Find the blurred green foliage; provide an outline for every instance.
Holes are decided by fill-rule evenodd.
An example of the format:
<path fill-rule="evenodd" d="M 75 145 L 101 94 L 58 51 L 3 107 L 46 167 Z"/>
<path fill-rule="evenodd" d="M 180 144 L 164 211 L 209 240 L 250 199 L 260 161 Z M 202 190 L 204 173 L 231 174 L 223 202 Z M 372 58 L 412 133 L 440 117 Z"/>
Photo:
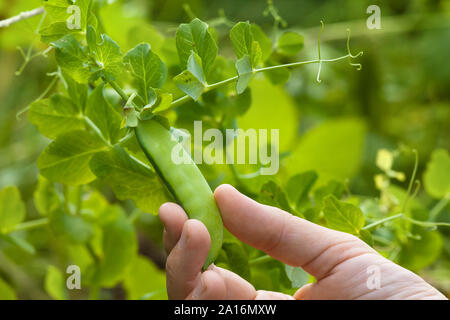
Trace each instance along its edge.
<path fill-rule="evenodd" d="M 340 0 L 336 1 L 278 0 L 274 4 L 288 26 L 277 26 L 304 36 L 304 49 L 289 46 L 288 36 L 280 42 L 285 54 L 275 53 L 267 63 L 272 64 L 314 59 L 318 53 L 316 44 L 320 19 L 326 24 L 322 39 L 322 56 L 336 57 L 345 51 L 346 29 L 351 28 L 351 44 L 355 51 L 365 51 L 359 61 L 364 67 L 358 73 L 344 63 L 323 65 L 320 84 L 316 83 L 317 65 L 308 65 L 288 72 L 282 71 L 255 78 L 251 84 L 251 108 L 236 121 L 241 128 L 280 128 L 280 149 L 286 155 L 277 181 L 266 184 L 264 180 L 242 182 L 239 187 L 262 202 L 279 207 L 318 223 L 327 219 L 327 203 L 343 198 L 356 206 L 344 211 L 357 216 L 358 224 L 386 218 L 386 212 L 400 212 L 415 163 L 411 149 L 417 149 L 419 157 L 417 176 L 424 186 L 410 202 L 405 214 L 415 220 L 450 222 L 449 190 L 450 110 L 450 66 L 447 61 L 450 50 L 450 4 L 443 0 L 415 0 L 375 1 L 381 8 L 382 30 L 368 30 L 365 23 L 367 2 Z M 129 200 L 120 201 L 104 182 L 95 181 L 89 185 L 83 198 L 83 218 L 71 216 L 64 210 L 57 211 L 50 233 L 44 229 L 18 230 L 0 241 L 0 298 L 83 298 L 88 297 L 144 299 L 166 298 L 161 224 L 157 217 L 142 212 Z M 61 194 L 75 200 L 68 202 L 76 208 L 78 188 L 57 187 L 39 176 L 36 160 L 49 141 L 27 120 L 26 114 L 15 116 L 45 92 L 53 78 L 45 75 L 56 70 L 55 60 L 38 55 L 23 68 L 23 57 L 17 49 L 34 54 L 48 48 L 35 33 L 42 17 L 38 16 L 0 30 L 0 191 L 17 207 L 21 206 L 17 190 L 3 187 L 17 186 L 26 208 L 26 220 L 38 219 L 62 206 Z M 188 23 L 195 15 L 213 26 L 220 56 L 234 57 L 229 30 L 234 23 L 247 20 L 258 25 L 273 39 L 273 18 L 263 14 L 267 6 L 266 0 L 194 0 L 190 1 L 168 0 L 95 0 L 99 18 L 98 30 L 106 32 L 126 52 L 143 41 L 150 43 L 152 51 L 160 56 L 168 67 L 168 77 L 172 78 L 181 72 L 174 35 L 179 23 Z M 376 248 L 391 259 L 418 273 L 448 296 L 450 291 L 450 233 L 448 229 L 424 227 L 399 220 L 386 227 L 375 230 L 372 235 Z M 261 252 L 253 251 L 238 242 L 228 241 L 218 262 L 247 278 L 258 288 L 292 292 L 292 285 L 308 281 L 301 269 L 291 269 L 276 261 L 261 263 Z M 190 129 L 194 119 L 215 118 L 210 107 L 220 102 L 219 94 L 208 94 L 203 98 L 206 106 L 191 102 L 170 116 L 176 126 Z M 68 261 L 76 261 L 84 274 L 89 274 L 90 288 L 105 289 L 66 293 L 63 274 Z M 0 0 L 0 20 L 43 5 L 40 0 Z M 225 182 L 234 183 L 233 176 L 225 167 L 206 167 L 201 168 L 212 186 Z M 218 82 L 225 75 L 232 76 L 229 60 L 219 57 L 209 77 Z M 379 149 L 389 149 L 396 155 L 394 164 L 384 171 L 376 163 Z M 109 259 L 129 262 L 127 268 L 116 265 L 110 270 Z M 390 176 L 390 169 L 406 174 L 407 180 Z M 99 269 L 91 270 L 92 259 L 103 258 Z M 7 219 L 8 209 L 0 204 L 0 220 Z M 172 81 L 163 88 L 181 94 Z M 375 175 L 382 181 L 391 180 L 388 186 L 375 185 Z M 112 104 L 118 97 L 107 92 L 107 97 Z M 291 185 L 305 187 L 300 194 Z M 87 176 L 75 175 L 81 182 Z M 133 223 L 139 236 L 134 238 Z M 116 277 L 121 277 L 121 285 L 116 284 Z M 314 199 L 312 206 L 307 195 Z"/>

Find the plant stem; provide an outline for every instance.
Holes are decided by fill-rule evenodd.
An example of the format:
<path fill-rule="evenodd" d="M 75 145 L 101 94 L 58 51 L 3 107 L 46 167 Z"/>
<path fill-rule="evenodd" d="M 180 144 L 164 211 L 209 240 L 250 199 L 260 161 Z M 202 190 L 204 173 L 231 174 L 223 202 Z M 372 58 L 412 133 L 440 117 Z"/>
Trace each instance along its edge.
<path fill-rule="evenodd" d="M 45 12 L 44 8 L 40 7 L 29 11 L 21 12 L 21 13 L 17 15 L 4 20 L 0 20 L 0 28 L 8 27 L 13 24 L 18 22 L 41 14 Z"/>
<path fill-rule="evenodd" d="M 127 142 L 131 139 L 133 138 L 134 134 L 134 130 L 131 130 L 129 133 L 119 140 L 118 145 L 122 145 Z"/>
<path fill-rule="evenodd" d="M 414 183 L 418 168 L 418 154 L 417 150 L 413 149 L 412 152 L 414 153 L 415 157 L 414 167 L 407 191 L 407 194 L 402 207 L 402 212 L 405 212 L 407 205 L 408 202 L 411 197 L 411 193 L 412 189 Z"/>
<path fill-rule="evenodd" d="M 33 220 L 21 223 L 17 225 L 14 229 L 14 231 L 18 231 L 29 230 L 41 227 L 46 225 L 49 223 L 49 219 L 47 218 L 43 218 L 41 219 Z"/>
<path fill-rule="evenodd" d="M 253 266 L 259 264 L 265 263 L 270 261 L 274 259 L 272 257 L 268 255 L 265 255 L 251 260 L 249 261 L 249 265 Z"/>
<path fill-rule="evenodd" d="M 273 66 L 265 67 L 253 70 L 253 73 L 263 72 L 283 68 L 297 67 L 299 66 L 318 63 L 336 62 L 342 60 L 343 60 L 348 58 L 352 56 L 348 54 L 337 58 L 329 59 L 317 59 L 313 60 L 296 62 L 292 63 L 285 64 Z M 239 78 L 237 75 L 233 77 L 213 84 L 206 86 L 205 93 L 215 89 L 222 87 L 235 81 Z M 173 101 L 170 108 L 166 110 L 166 111 L 179 106 L 191 100 L 192 99 L 189 95 L 185 95 L 178 99 Z"/>
<path fill-rule="evenodd" d="M 380 225 L 392 220 L 403 217 L 404 216 L 403 213 L 399 213 L 399 214 L 394 215 L 377 221 L 366 226 L 361 229 L 363 230 L 367 230 L 379 225 Z"/>
<path fill-rule="evenodd" d="M 416 220 L 408 217 L 402 217 L 402 218 L 411 223 L 417 225 L 427 228 L 433 228 L 439 226 L 441 226 L 450 227 L 450 223 L 442 222 L 433 222 Z"/>
<path fill-rule="evenodd" d="M 214 89 L 222 87 L 237 80 L 238 78 L 238 76 L 236 76 L 231 78 L 212 84 L 213 85 L 208 85 L 205 91 L 207 92 L 210 91 L 214 90 Z"/>
<path fill-rule="evenodd" d="M 173 108 L 183 104 L 191 100 L 191 97 L 187 95 L 185 95 L 178 99 L 173 101 L 171 104 L 171 108 Z"/>
<path fill-rule="evenodd" d="M 386 223 L 386 222 L 400 218 L 405 220 L 413 224 L 423 227 L 427 228 L 431 228 L 441 226 L 450 227 L 450 223 L 442 222 L 421 221 L 407 217 L 402 213 L 397 214 L 377 221 L 366 226 L 361 229 L 363 230 L 367 230 L 382 224 Z"/>
<path fill-rule="evenodd" d="M 434 221 L 439 213 L 444 209 L 450 200 L 450 193 L 449 193 L 436 204 L 431 210 L 429 216 L 429 221 Z"/>
<path fill-rule="evenodd" d="M 140 210 L 136 210 L 129 216 L 128 220 L 129 218 L 130 223 L 135 223 L 136 219 L 137 221 L 143 213 L 144 212 Z"/>
<path fill-rule="evenodd" d="M 96 253 L 91 243 L 88 242 L 86 245 L 86 249 L 87 249 L 90 255 L 97 265 L 100 261 L 100 259 Z"/>
<path fill-rule="evenodd" d="M 108 82 L 111 86 L 121 97 L 124 101 L 128 101 L 128 96 L 117 83 L 118 82 L 113 81 L 109 81 L 111 82 Z M 105 82 L 106 84 L 106 80 L 104 80 Z"/>
<path fill-rule="evenodd" d="M 57 82 L 58 82 L 59 78 L 58 76 L 54 76 L 54 77 L 48 86 L 45 90 L 36 100 L 37 101 L 43 99 L 51 90 Z M 21 115 L 28 111 L 30 107 L 30 105 L 27 106 L 21 110 L 16 114 L 16 118 L 19 119 Z"/>

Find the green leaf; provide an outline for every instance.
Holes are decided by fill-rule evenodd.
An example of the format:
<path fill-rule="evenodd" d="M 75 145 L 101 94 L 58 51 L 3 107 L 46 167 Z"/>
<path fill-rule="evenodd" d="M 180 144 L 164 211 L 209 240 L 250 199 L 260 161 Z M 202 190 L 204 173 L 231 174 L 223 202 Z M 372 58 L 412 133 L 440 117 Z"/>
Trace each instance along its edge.
<path fill-rule="evenodd" d="M 55 48 L 55 57 L 58 64 L 61 69 L 71 77 L 78 82 L 83 83 L 87 83 L 90 77 L 90 70 L 88 65 L 86 62 L 88 61 L 88 57 L 87 53 L 74 36 L 69 34 L 65 36 L 59 40 L 51 43 Z"/>
<path fill-rule="evenodd" d="M 127 293 L 127 299 L 134 300 L 145 298 L 159 300 L 167 300 L 166 283 L 166 276 L 164 272 L 156 267 L 152 262 L 152 261 L 142 256 L 136 256 L 132 262 L 125 276 L 124 282 L 124 286 Z"/>
<path fill-rule="evenodd" d="M 304 37 L 299 34 L 295 32 L 288 31 L 288 32 L 283 33 L 278 40 L 277 46 L 278 50 L 278 52 L 284 55 L 289 56 L 293 56 L 297 54 L 303 49 L 304 45 Z"/>
<path fill-rule="evenodd" d="M 373 238 L 369 230 L 360 230 L 360 234 L 359 236 L 362 240 L 368 244 L 368 245 L 373 246 L 374 243 Z"/>
<path fill-rule="evenodd" d="M 173 100 L 173 96 L 171 93 L 165 92 L 161 90 L 156 89 L 157 97 L 156 103 L 152 106 L 152 110 L 154 110 L 158 109 L 158 113 L 166 110 L 171 107 L 171 104 Z"/>
<path fill-rule="evenodd" d="M 48 146 L 39 157 L 37 164 L 42 175 L 51 181 L 64 183 L 70 185 L 75 185 L 86 184 L 94 180 L 95 177 L 89 168 L 89 162 L 93 155 L 98 152 L 104 151 L 106 147 L 102 141 L 92 134 L 86 131 L 75 131 L 63 135 L 59 137 Z"/>
<path fill-rule="evenodd" d="M 289 265 L 285 265 L 285 271 L 287 276 L 291 282 L 292 284 L 292 288 L 299 288 L 308 283 L 309 281 L 309 274 L 300 267 L 294 267 Z"/>
<path fill-rule="evenodd" d="M 297 208 L 301 209 L 308 206 L 310 203 L 309 197 L 309 193 L 314 184 L 317 180 L 318 176 L 315 171 L 307 171 L 302 173 L 301 173 L 294 176 L 289 179 L 286 186 L 286 191 L 288 196 L 290 200 L 295 206 Z"/>
<path fill-rule="evenodd" d="M 48 17 L 49 17 L 52 22 L 62 22 L 66 23 L 69 18 L 73 13 L 68 12 L 69 7 L 74 4 L 79 7 L 80 11 L 81 25 L 81 30 L 85 30 L 87 22 L 91 3 L 91 0 L 79 0 L 75 1 L 59 0 L 49 0 L 44 2 L 44 7 Z"/>
<path fill-rule="evenodd" d="M 286 273 L 285 266 L 282 262 L 272 259 L 271 260 L 259 265 L 253 266 L 251 270 L 252 274 L 252 283 L 255 287 L 255 289 L 260 290 L 281 291 L 285 288 L 292 288 L 292 283 Z"/>
<path fill-rule="evenodd" d="M 50 99 L 39 100 L 33 103 L 30 107 L 29 114 L 28 114 L 30 122 L 37 126 L 38 130 L 44 135 L 50 138 L 55 138 L 62 134 L 72 131 L 85 129 L 84 118 L 76 104 L 73 103 L 71 99 L 65 97 L 55 93 Z"/>
<path fill-rule="evenodd" d="M 157 214 L 160 205 L 172 199 L 163 185 L 159 181 L 157 175 L 149 168 L 137 160 L 130 157 L 126 151 L 119 147 L 115 147 L 110 151 L 97 154 L 91 161 L 91 169 L 98 177 L 106 181 L 112 188 L 117 197 L 121 200 L 132 199 L 138 207 L 144 211 Z"/>
<path fill-rule="evenodd" d="M 428 194 L 435 198 L 442 198 L 450 194 L 450 159 L 449 155 L 447 151 L 443 149 L 438 149 L 432 152 L 431 159 L 428 163 L 426 170 L 424 174 L 424 186 Z"/>
<path fill-rule="evenodd" d="M 243 116 L 249 109 L 251 105 L 252 101 L 252 96 L 251 89 L 247 88 L 244 92 L 238 95 L 234 95 L 228 98 L 226 101 L 225 117 L 226 121 L 230 121 L 232 122 L 235 118 Z"/>
<path fill-rule="evenodd" d="M 72 3 L 66 0 L 50 0 L 43 2 L 47 17 L 49 17 L 51 24 L 39 30 L 42 42 L 47 42 L 56 40 L 68 34 L 81 34 L 86 28 L 87 22 L 92 15 L 90 11 L 91 0 L 77 0 L 76 2 Z M 76 17 L 77 12 L 69 10 L 71 5 L 76 5 L 80 10 L 80 17 L 79 15 L 80 28 L 69 29 L 68 22 L 75 24 L 77 16 Z"/>
<path fill-rule="evenodd" d="M 187 65 L 187 69 L 182 73 L 174 78 L 175 83 L 179 89 L 191 97 L 196 101 L 200 98 L 201 95 L 204 91 L 207 86 L 203 70 L 202 62 L 200 57 L 193 51 L 189 57 Z"/>
<path fill-rule="evenodd" d="M 438 231 L 433 231 L 425 230 L 420 227 L 413 227 L 412 233 L 421 237 L 418 239 L 413 239 L 409 238 L 406 244 L 402 248 L 399 255 L 399 264 L 408 269 L 416 272 L 431 265 L 441 254 L 443 247 L 443 239 L 441 235 Z"/>
<path fill-rule="evenodd" d="M 16 300 L 17 298 L 17 297 L 12 287 L 8 284 L 1 278 L 0 279 L 0 300 Z"/>
<path fill-rule="evenodd" d="M 150 97 L 151 97 L 149 102 L 142 110 L 140 114 L 139 119 L 143 120 L 149 120 L 155 116 L 154 112 L 157 108 L 159 113 L 170 108 L 173 100 L 173 97 L 171 93 L 166 92 L 161 89 L 152 89 L 151 87 L 150 93 L 151 91 Z"/>
<path fill-rule="evenodd" d="M 249 263 L 249 258 L 244 246 L 241 242 L 236 239 L 232 238 L 233 239 L 225 239 L 223 243 L 222 248 L 226 254 L 230 270 L 248 281 L 251 279 Z"/>
<path fill-rule="evenodd" d="M 66 285 L 63 273 L 59 269 L 51 265 L 47 268 L 47 272 L 45 278 L 45 284 L 44 286 L 47 293 L 50 297 L 56 300 L 66 300 L 67 298 Z"/>
<path fill-rule="evenodd" d="M 200 57 L 193 51 L 189 57 L 187 65 L 187 70 L 199 80 L 202 84 L 206 85 L 206 82 L 203 70 L 202 61 Z"/>
<path fill-rule="evenodd" d="M 20 193 L 17 187 L 4 187 L 0 192 L 0 233 L 6 234 L 7 233 L 13 231 L 16 226 L 24 220 L 26 214 L 26 210 L 25 205 L 22 200 Z"/>
<path fill-rule="evenodd" d="M 112 144 L 116 143 L 120 137 L 121 133 L 120 126 L 122 121 L 122 117 L 106 100 L 103 93 L 104 86 L 105 85 L 101 84 L 92 92 L 88 99 L 87 104 L 86 111 L 86 115 L 100 130 L 104 138 Z"/>
<path fill-rule="evenodd" d="M 238 22 L 230 31 L 230 38 L 232 42 L 233 49 L 238 59 L 240 59 L 246 55 L 250 56 L 252 47 L 253 39 L 253 35 L 251 31 L 250 24 L 247 22 Z"/>
<path fill-rule="evenodd" d="M 254 39 L 258 42 L 261 49 L 262 56 L 261 57 L 263 61 L 266 61 L 271 56 L 272 52 L 272 43 L 270 39 L 259 26 L 255 24 L 251 24 L 250 28 Z"/>
<path fill-rule="evenodd" d="M 257 41 L 253 41 L 252 43 L 252 47 L 250 57 L 251 64 L 253 68 L 255 68 L 260 64 L 262 57 L 262 51 L 258 42 Z"/>
<path fill-rule="evenodd" d="M 94 55 L 95 65 L 91 70 L 93 72 L 91 80 L 95 80 L 101 77 L 105 77 L 107 81 L 111 81 L 120 78 L 124 67 L 123 62 L 123 57 L 118 44 L 114 41 L 106 34 L 101 34 L 101 42 L 96 44 L 94 50 L 90 53 Z"/>
<path fill-rule="evenodd" d="M 297 214 L 290 206 L 285 193 L 274 181 L 270 180 L 263 185 L 261 189 L 260 193 L 258 197 L 258 201 L 264 204 L 277 207 L 288 212 Z"/>
<path fill-rule="evenodd" d="M 146 43 L 141 43 L 126 54 L 123 61 L 130 66 L 130 70 L 136 81 L 139 94 L 147 105 L 149 103 L 150 88 L 161 88 L 165 81 L 167 74 L 167 68 L 160 58 L 152 51 L 150 45 Z"/>
<path fill-rule="evenodd" d="M 26 240 L 25 239 L 22 234 L 15 233 L 5 234 L 0 234 L 0 239 L 2 239 L 10 243 L 15 246 L 16 246 L 25 252 L 30 255 L 34 255 L 36 251 L 32 244 L 31 244 Z"/>
<path fill-rule="evenodd" d="M 329 228 L 348 233 L 358 235 L 365 222 L 363 213 L 359 208 L 351 204 L 337 200 L 332 194 L 324 199 L 324 206 L 323 210 L 326 221 Z"/>
<path fill-rule="evenodd" d="M 112 287 L 126 275 L 125 271 L 134 259 L 136 254 L 137 244 L 135 231 L 132 224 L 122 210 L 115 220 L 107 224 L 103 227 L 102 248 L 102 255 L 101 260 L 96 270 L 93 281 L 96 285 L 106 287 Z"/>
<path fill-rule="evenodd" d="M 272 84 L 277 85 L 282 85 L 286 83 L 289 79 L 291 74 L 291 71 L 287 68 L 278 68 L 274 69 L 268 70 L 264 72 L 264 75 Z M 279 61 L 273 59 L 269 59 L 264 66 L 269 67 L 281 64 L 280 63 Z"/>
<path fill-rule="evenodd" d="M 73 79 L 67 74 L 64 72 L 62 72 L 64 83 L 66 87 L 68 94 L 72 101 L 77 107 L 80 112 L 84 113 L 87 101 L 88 95 L 88 85 L 79 83 Z"/>
<path fill-rule="evenodd" d="M 279 137 L 278 141 L 268 141 L 273 145 L 278 144 L 281 152 L 291 150 L 293 143 L 298 143 L 298 110 L 291 96 L 281 87 L 272 85 L 266 80 L 257 78 L 252 80 L 251 84 L 252 96 L 252 107 L 248 109 L 245 115 L 238 119 L 239 128 L 246 130 L 252 128 L 262 128 L 267 129 L 269 134 L 273 128 L 279 131 Z M 287 170 L 290 175 L 310 169 L 310 168 L 301 169 L 295 162 L 292 166 L 286 166 L 286 169 L 298 168 L 299 170 L 293 173 Z M 273 115 L 276 111 L 276 117 Z"/>
<path fill-rule="evenodd" d="M 314 190 L 314 201 L 317 205 L 321 205 L 325 197 L 329 196 L 330 195 L 334 195 L 337 199 L 341 199 L 344 191 L 344 184 L 339 181 L 333 180 L 329 180 L 326 185 L 321 186 Z"/>
<path fill-rule="evenodd" d="M 67 23 L 65 22 L 56 22 L 46 27 L 42 28 L 39 32 L 41 36 L 41 41 L 45 43 L 50 43 L 48 42 L 56 41 L 66 35 L 70 34 L 76 36 L 76 34 L 81 30 L 77 29 L 71 30 L 67 28 Z"/>
<path fill-rule="evenodd" d="M 188 60 L 191 55 L 191 51 L 194 51 L 201 59 L 205 75 L 208 76 L 209 72 L 210 72 L 216 58 L 218 50 L 217 45 L 211 35 L 207 24 L 196 18 L 192 20 L 189 24 L 181 24 L 177 30 L 176 35 L 176 44 L 182 68 L 187 68 Z"/>
<path fill-rule="evenodd" d="M 312 129 L 303 136 L 298 145 L 293 151 L 291 155 L 285 162 L 285 167 L 289 174 L 293 174 L 307 170 L 315 170 L 319 175 L 319 181 L 322 183 L 332 178 L 342 180 L 350 178 L 356 173 L 359 168 L 366 130 L 366 125 L 362 120 L 355 118 L 341 118 L 343 119 L 329 120 Z"/>
<path fill-rule="evenodd" d="M 50 216 L 50 226 L 55 235 L 60 238 L 73 244 L 80 244 L 85 243 L 92 238 L 94 234 L 94 230 L 91 224 L 85 220 L 82 216 L 69 214 L 61 210 L 53 212 Z"/>
<path fill-rule="evenodd" d="M 250 60 L 248 55 L 245 55 L 240 59 L 236 61 L 236 67 L 239 77 L 237 82 L 236 89 L 237 93 L 239 94 L 243 93 L 248 86 L 250 81 L 251 81 L 253 75 L 253 71 Z"/>
<path fill-rule="evenodd" d="M 37 188 L 33 194 L 34 200 L 35 205 L 37 210 L 41 215 L 46 216 L 60 207 L 61 202 L 59 197 L 55 189 L 54 184 L 42 176 L 39 176 Z"/>
<path fill-rule="evenodd" d="M 122 124 L 125 123 L 125 127 L 130 128 L 134 128 L 138 126 L 140 115 L 138 111 L 136 111 L 134 107 L 126 107 L 128 108 L 124 108 L 124 116 L 125 116 L 122 122 Z"/>
<path fill-rule="evenodd" d="M 86 35 L 86 42 L 90 52 L 94 51 L 96 46 L 97 46 L 97 34 L 95 29 L 93 26 L 89 25 L 87 28 Z"/>
<path fill-rule="evenodd" d="M 251 67 L 254 68 L 259 64 L 261 60 L 263 55 L 260 43 L 255 40 L 250 23 L 246 22 L 239 22 L 231 29 L 230 33 L 230 37 L 234 51 L 238 59 L 242 59 L 245 55 L 249 56 Z M 258 35 L 261 39 L 261 36 L 258 32 Z M 268 45 L 264 45 L 265 49 Z M 253 29 L 256 30 L 255 26 Z"/>
<path fill-rule="evenodd" d="M 186 70 L 185 71 L 175 77 L 174 76 L 174 81 L 177 87 L 192 98 L 195 101 L 197 101 L 205 90 L 205 85 L 200 81 L 190 71 Z"/>

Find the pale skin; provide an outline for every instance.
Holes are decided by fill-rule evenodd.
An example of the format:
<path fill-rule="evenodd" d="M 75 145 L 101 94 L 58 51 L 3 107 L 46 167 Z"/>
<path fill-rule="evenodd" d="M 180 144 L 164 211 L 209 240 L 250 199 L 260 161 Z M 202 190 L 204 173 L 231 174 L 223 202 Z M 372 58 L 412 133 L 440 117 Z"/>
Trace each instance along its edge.
<path fill-rule="evenodd" d="M 292 296 L 277 292 L 257 290 L 248 282 L 230 271 L 212 265 L 202 273 L 202 267 L 206 259 L 210 246 L 210 238 L 207 229 L 200 221 L 189 219 L 181 207 L 173 203 L 165 203 L 159 210 L 160 217 L 165 227 L 164 234 L 164 244 L 168 257 L 166 265 L 168 295 L 170 299 L 192 299 L 196 300 L 211 299 L 283 300 L 288 299 L 447 299 L 440 292 L 414 273 L 401 267 L 380 255 L 373 249 L 355 236 L 325 228 L 285 212 L 280 209 L 260 204 L 240 193 L 230 185 L 222 185 L 217 188 L 214 193 L 225 227 L 236 237 L 247 244 L 265 252 L 274 258 L 292 266 L 300 266 L 317 279 L 315 283 L 305 285 Z M 372 266 L 380 270 L 380 289 L 369 289 L 367 284 L 368 276 L 367 269 Z"/>

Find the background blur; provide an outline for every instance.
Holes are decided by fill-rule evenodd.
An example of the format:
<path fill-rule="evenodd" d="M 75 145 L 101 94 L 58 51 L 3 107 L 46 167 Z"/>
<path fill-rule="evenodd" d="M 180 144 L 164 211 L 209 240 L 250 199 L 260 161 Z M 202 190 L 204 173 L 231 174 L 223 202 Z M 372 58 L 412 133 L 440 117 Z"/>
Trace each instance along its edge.
<path fill-rule="evenodd" d="M 420 179 L 433 150 L 440 148 L 450 150 L 450 3 L 444 0 L 391 0 L 387 1 L 321 0 L 275 0 L 275 4 L 288 26 L 305 36 L 305 48 L 295 60 L 307 60 L 316 56 L 316 44 L 320 21 L 324 21 L 322 56 L 330 58 L 345 55 L 346 28 L 352 30 L 351 45 L 353 53 L 363 50 L 365 54 L 360 58 L 363 68 L 359 73 L 345 63 L 324 65 L 320 85 L 316 81 L 317 65 L 312 65 L 296 69 L 282 90 L 267 83 L 255 85 L 252 112 L 241 122 L 245 124 L 252 116 L 277 124 L 293 135 L 301 137 L 320 124 L 339 117 L 354 117 L 367 131 L 361 138 L 361 148 L 337 149 L 333 152 L 341 159 L 351 159 L 351 164 L 344 160 L 334 166 L 318 167 L 314 160 L 302 159 L 302 166 L 320 171 L 321 177 L 334 176 L 340 170 L 353 176 L 350 182 L 351 190 L 361 195 L 378 196 L 372 177 L 379 171 L 375 165 L 375 155 L 379 148 L 397 149 L 401 144 L 418 149 L 420 159 L 418 175 Z M 15 74 L 23 65 L 23 58 L 16 47 L 21 46 L 25 52 L 31 47 L 32 53 L 46 48 L 34 33 L 40 18 L 36 17 L 0 30 L 0 188 L 11 185 L 19 186 L 30 217 L 35 216 L 32 196 L 37 182 L 38 172 L 35 162 L 39 154 L 48 142 L 27 120 L 26 113 L 16 119 L 16 114 L 43 93 L 51 80 L 46 74 L 55 70 L 51 60 L 40 57 L 32 60 L 19 76 Z M 249 20 L 260 25 L 269 35 L 272 27 L 272 19 L 262 14 L 267 6 L 266 0 L 194 0 L 190 1 L 170 0 L 113 0 L 100 12 L 105 20 L 118 22 L 104 26 L 109 35 L 118 42 L 124 52 L 148 36 L 153 40 L 152 46 L 158 46 L 159 34 L 173 37 L 177 24 L 189 21 L 192 13 L 211 24 L 216 23 L 219 16 L 233 22 Z M 20 285 L 19 296 L 25 298 L 47 298 L 41 287 L 45 261 L 52 258 L 45 248 L 40 258 L 27 265 L 28 257 L 24 254 L 8 254 L 0 252 L 0 276 L 13 279 Z M 450 293 L 450 233 L 448 229 L 439 228 L 443 244 L 430 262 L 412 269 L 443 291 Z M 141 236 L 146 240 L 139 250 L 161 267 L 164 258 L 159 249 L 160 241 L 160 226 L 154 216 L 149 215 L 140 222 Z M 41 0 L 0 0 L 0 20 L 40 6 Z M 368 30 L 366 26 L 366 7 L 375 3 L 381 7 L 381 30 Z M 261 97 L 264 92 L 272 92 L 275 102 L 289 104 L 288 111 L 281 110 L 276 119 L 267 114 L 271 106 Z M 412 156 L 400 156 L 395 163 L 395 170 L 405 172 L 409 178 L 414 163 Z M 218 24 L 221 54 L 230 54 L 231 47 L 226 35 L 226 24 Z M 439 215 L 438 221 L 450 221 L 449 205 Z M 423 203 L 430 204 L 437 200 L 424 194 L 418 194 Z M 358 127 L 349 133 L 349 137 L 359 135 Z M 174 58 L 169 52 L 162 60 Z M 396 183 L 406 188 L 407 181 Z M 334 148 L 324 142 L 323 148 Z M 114 296 L 120 298 L 120 292 Z"/>

